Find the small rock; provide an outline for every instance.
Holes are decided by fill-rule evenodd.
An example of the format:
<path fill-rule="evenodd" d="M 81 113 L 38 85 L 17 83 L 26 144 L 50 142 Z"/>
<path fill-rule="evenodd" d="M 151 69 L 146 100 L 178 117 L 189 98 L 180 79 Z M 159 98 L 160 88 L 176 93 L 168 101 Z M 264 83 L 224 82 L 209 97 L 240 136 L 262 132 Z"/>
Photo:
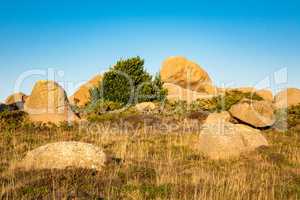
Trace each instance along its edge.
<path fill-rule="evenodd" d="M 141 102 L 143 103 L 139 103 L 135 105 L 135 109 L 140 112 L 146 112 L 153 111 L 156 107 L 156 105 L 152 102 Z"/>

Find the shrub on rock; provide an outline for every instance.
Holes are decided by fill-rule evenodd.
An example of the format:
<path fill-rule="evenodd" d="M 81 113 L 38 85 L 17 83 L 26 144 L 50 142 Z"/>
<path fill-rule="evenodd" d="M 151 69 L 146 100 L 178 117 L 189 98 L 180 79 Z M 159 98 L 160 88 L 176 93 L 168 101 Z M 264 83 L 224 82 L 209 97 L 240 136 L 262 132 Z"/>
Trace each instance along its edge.
<path fill-rule="evenodd" d="M 246 99 L 255 100 L 259 101 L 263 100 L 262 98 L 254 93 L 245 93 L 235 90 L 231 90 L 233 91 L 228 91 L 221 95 L 216 96 L 209 99 L 198 99 L 195 103 L 194 101 L 194 105 L 199 107 L 201 109 L 206 110 L 212 112 L 218 112 L 227 111 L 234 105 L 240 102 L 241 100 Z"/>

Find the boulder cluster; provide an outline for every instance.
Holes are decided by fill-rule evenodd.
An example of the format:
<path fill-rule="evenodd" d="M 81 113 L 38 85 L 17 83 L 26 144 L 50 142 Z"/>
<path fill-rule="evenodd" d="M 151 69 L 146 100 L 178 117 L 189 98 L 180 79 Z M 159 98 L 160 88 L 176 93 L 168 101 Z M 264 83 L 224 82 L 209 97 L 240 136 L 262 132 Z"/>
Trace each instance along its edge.
<path fill-rule="evenodd" d="M 267 146 L 268 142 L 261 133 L 261 129 L 269 128 L 273 126 L 275 122 L 275 110 L 289 107 L 300 103 L 300 89 L 289 88 L 279 93 L 274 97 L 271 90 L 265 89 L 257 90 L 251 87 L 235 88 L 219 88 L 213 85 L 213 83 L 207 72 L 199 65 L 183 57 L 169 57 L 164 61 L 160 72 L 162 80 L 164 81 L 164 86 L 168 91 L 168 101 L 185 101 L 190 104 L 200 99 L 210 99 L 215 96 L 222 96 L 228 92 L 235 91 L 253 96 L 255 95 L 261 98 L 261 100 L 257 100 L 250 98 L 241 100 L 231 107 L 228 112 L 218 113 L 213 113 L 209 115 L 205 123 L 201 132 L 198 146 L 200 151 L 212 159 L 219 159 L 237 156 L 246 151 L 251 151 L 260 146 Z"/>
<path fill-rule="evenodd" d="M 256 94 L 262 100 L 254 100 L 250 98 L 243 99 L 235 104 L 227 111 L 219 113 L 211 113 L 207 118 L 201 130 L 199 138 L 198 150 L 211 159 L 221 159 L 234 157 L 248 151 L 252 151 L 261 146 L 268 146 L 268 142 L 261 131 L 261 129 L 272 127 L 275 122 L 275 110 L 289 107 L 300 103 L 300 90 L 295 88 L 289 88 L 280 92 L 274 97 L 271 91 L 263 89 L 259 90 L 250 87 L 242 88 L 219 88 L 213 85 L 213 82 L 208 73 L 199 65 L 183 57 L 178 56 L 168 58 L 163 62 L 160 75 L 164 85 L 168 92 L 167 97 L 168 101 L 184 101 L 190 104 L 200 99 L 210 99 L 217 96 L 222 95 L 229 91 L 238 91 L 242 93 Z M 80 107 L 86 106 L 90 100 L 90 89 L 97 87 L 101 84 L 102 76 L 98 75 L 80 87 L 69 99 L 63 88 L 56 82 L 47 80 L 43 80 L 36 82 L 29 97 L 22 93 L 17 93 L 13 94 L 6 99 L 5 104 L 0 104 L 0 113 L 4 110 L 21 110 L 27 112 L 31 121 L 36 122 L 48 123 L 75 122 L 81 119 L 71 110 L 71 104 Z M 49 144 L 38 148 L 28 153 L 22 161 L 15 166 L 26 169 L 47 169 L 51 168 L 60 169 L 73 166 L 100 170 L 106 161 L 106 157 L 102 150 L 89 144 L 73 142 L 61 142 L 59 143 Z M 150 112 L 156 109 L 156 105 L 151 102 L 143 102 L 133 107 L 139 112 Z"/>

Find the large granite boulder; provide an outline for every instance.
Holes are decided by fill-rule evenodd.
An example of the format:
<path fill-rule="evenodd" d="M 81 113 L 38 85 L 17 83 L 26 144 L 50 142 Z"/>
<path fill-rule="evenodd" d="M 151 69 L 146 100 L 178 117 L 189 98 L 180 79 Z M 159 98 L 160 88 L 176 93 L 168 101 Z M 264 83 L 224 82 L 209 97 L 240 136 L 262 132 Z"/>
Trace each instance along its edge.
<path fill-rule="evenodd" d="M 264 146 L 268 146 L 268 142 L 259 130 L 249 127 L 245 125 L 238 124 L 234 124 L 224 121 L 221 124 L 217 121 L 211 121 L 205 123 L 202 128 L 199 138 L 199 143 L 198 150 L 211 159 L 227 159 L 237 157 L 242 153 L 252 151 L 259 147 Z"/>
<path fill-rule="evenodd" d="M 280 92 L 275 96 L 275 106 L 277 109 L 286 108 L 290 106 L 294 106 L 300 104 L 300 89 L 294 88 L 287 88 L 287 89 Z"/>
<path fill-rule="evenodd" d="M 170 101 L 174 101 L 172 102 L 179 101 L 185 101 L 188 103 L 192 103 L 192 102 L 197 100 L 198 99 L 208 99 L 213 97 L 214 96 L 206 93 L 201 93 L 187 89 L 184 88 L 178 85 L 170 83 L 166 83 L 162 86 L 168 91 L 167 98 Z"/>
<path fill-rule="evenodd" d="M 69 122 L 78 120 L 77 116 L 72 112 L 70 105 L 65 92 L 63 88 L 56 83 L 52 81 L 46 81 L 42 80 L 37 82 L 34 87 L 31 94 L 26 101 L 24 107 L 24 111 L 28 113 L 31 121 L 36 122 L 48 123 L 49 122 L 56 123 L 65 122 L 65 121 Z"/>
<path fill-rule="evenodd" d="M 32 170 L 55 169 L 64 169 L 72 167 L 75 168 L 81 168 L 92 169 L 100 171 L 104 167 L 107 160 L 107 157 L 103 150 L 91 144 L 84 143 L 78 142 L 56 142 L 58 143 L 53 143 L 42 146 L 27 153 L 27 155 L 18 163 L 12 166 L 14 168 L 18 168 L 24 170 Z"/>
<path fill-rule="evenodd" d="M 273 107 L 271 103 L 266 101 L 265 101 L 244 100 L 237 104 L 233 105 L 229 111 L 233 117 L 239 120 L 240 121 L 250 125 L 257 128 L 263 128 L 272 126 L 275 122 L 275 116 Z"/>
<path fill-rule="evenodd" d="M 255 93 L 266 101 L 272 102 L 273 100 L 273 94 L 271 90 L 263 89 L 259 90 L 258 89 Z"/>
<path fill-rule="evenodd" d="M 165 60 L 163 63 L 160 73 L 162 80 L 166 83 L 170 83 L 178 85 L 182 87 L 183 88 L 199 92 L 209 93 L 211 94 L 215 93 L 215 89 L 212 84 L 212 81 L 209 76 L 207 72 L 197 64 L 184 58 L 184 57 L 177 56 L 175 57 L 171 57 Z"/>
<path fill-rule="evenodd" d="M 213 113 L 209 114 L 205 122 L 208 123 L 219 123 L 230 122 L 231 118 L 231 116 L 229 112 L 225 111 L 218 113 Z"/>
<path fill-rule="evenodd" d="M 70 102 L 80 107 L 85 106 L 88 102 L 89 104 L 90 98 L 90 90 L 95 87 L 98 87 L 101 81 L 102 81 L 102 76 L 100 75 L 98 75 L 94 77 L 86 83 L 81 86 L 80 87 L 70 98 Z"/>

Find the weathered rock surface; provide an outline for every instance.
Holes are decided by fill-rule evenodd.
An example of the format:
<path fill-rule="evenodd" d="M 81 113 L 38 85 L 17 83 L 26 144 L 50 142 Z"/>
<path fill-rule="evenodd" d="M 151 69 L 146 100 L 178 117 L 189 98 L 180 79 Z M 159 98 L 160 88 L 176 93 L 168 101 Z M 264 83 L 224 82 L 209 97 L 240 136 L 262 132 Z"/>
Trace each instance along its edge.
<path fill-rule="evenodd" d="M 237 124 L 232 124 L 228 122 L 219 123 L 217 122 L 211 121 L 204 124 L 201 132 L 199 138 L 199 151 L 205 155 L 212 159 L 227 159 L 239 156 L 242 153 L 252 151 L 261 146 L 268 146 L 268 142 L 259 130 L 249 127 L 245 125 Z"/>
<path fill-rule="evenodd" d="M 100 75 L 98 75 L 94 77 L 85 84 L 80 87 L 73 95 L 73 96 L 70 97 L 70 101 L 71 103 L 81 107 L 86 105 L 90 100 L 90 89 L 95 88 L 93 87 L 98 87 L 101 81 L 102 81 L 102 76 Z"/>
<path fill-rule="evenodd" d="M 287 89 L 280 92 L 275 96 L 275 106 L 277 109 L 286 108 L 290 106 L 294 106 L 300 104 L 300 89 L 294 88 L 287 88 Z"/>
<path fill-rule="evenodd" d="M 167 99 L 171 101 L 185 101 L 188 103 L 192 103 L 192 102 L 197 100 L 198 99 L 208 99 L 213 97 L 214 96 L 206 93 L 201 93 L 194 91 L 182 88 L 181 86 L 170 83 L 165 83 L 163 86 L 164 88 L 168 90 Z"/>
<path fill-rule="evenodd" d="M 156 107 L 156 105 L 152 102 L 141 102 L 143 103 L 139 103 L 135 105 L 135 109 L 140 112 L 146 112 L 154 110 Z"/>
<path fill-rule="evenodd" d="M 106 154 L 99 148 L 91 144 L 84 143 L 78 142 L 58 142 L 45 145 L 28 152 L 24 159 L 23 159 L 13 167 L 18 168 L 25 170 L 31 170 L 54 169 L 65 169 L 70 167 L 79 168 L 84 168 L 89 169 L 100 170 L 104 167 L 107 160 Z"/>
<path fill-rule="evenodd" d="M 260 90 L 257 90 L 255 93 L 266 101 L 272 102 L 273 100 L 273 95 L 272 91 L 264 89 Z"/>
<path fill-rule="evenodd" d="M 274 110 L 272 104 L 269 103 L 271 102 L 263 101 L 246 100 L 239 103 L 235 105 L 233 105 L 229 111 L 233 117 L 245 123 L 257 128 L 262 128 L 271 126 L 275 123 L 275 119 Z"/>
<path fill-rule="evenodd" d="M 251 87 L 241 87 L 237 88 L 218 88 L 218 90 L 221 94 L 222 91 L 222 93 L 235 91 L 243 93 L 253 93 L 257 90 L 255 88 Z"/>
<path fill-rule="evenodd" d="M 208 73 L 197 64 L 188 60 L 183 57 L 177 56 L 175 57 L 171 57 L 165 60 L 163 64 L 160 72 L 162 80 L 166 83 L 170 83 L 178 85 L 182 87 L 183 88 L 199 92 L 202 92 L 212 94 L 216 91 L 212 84 L 212 81 L 209 76 Z"/>
<path fill-rule="evenodd" d="M 16 93 L 11 95 L 5 100 L 5 104 L 11 107 L 16 108 L 16 110 L 22 110 L 24 109 L 24 105 L 26 100 L 28 97 L 28 96 L 22 93 Z"/>
<path fill-rule="evenodd" d="M 19 102 L 23 102 L 24 103 L 28 97 L 28 96 L 23 93 L 19 92 L 21 93 L 15 93 L 7 97 L 5 101 L 5 104 L 10 105 L 10 104 L 14 104 Z"/>
<path fill-rule="evenodd" d="M 26 101 L 24 106 L 24 110 L 29 114 L 29 118 L 34 122 L 41 122 L 45 123 L 49 122 L 56 123 L 67 121 L 69 122 L 73 121 L 78 120 L 77 116 L 73 113 L 71 109 L 65 92 L 63 88 L 56 83 L 52 81 L 38 81 L 35 85 L 33 89 L 31 94 Z"/>
<path fill-rule="evenodd" d="M 208 123 L 219 123 L 230 122 L 231 118 L 231 116 L 229 112 L 225 111 L 224 111 L 220 113 L 213 113 L 209 114 L 205 122 Z"/>

